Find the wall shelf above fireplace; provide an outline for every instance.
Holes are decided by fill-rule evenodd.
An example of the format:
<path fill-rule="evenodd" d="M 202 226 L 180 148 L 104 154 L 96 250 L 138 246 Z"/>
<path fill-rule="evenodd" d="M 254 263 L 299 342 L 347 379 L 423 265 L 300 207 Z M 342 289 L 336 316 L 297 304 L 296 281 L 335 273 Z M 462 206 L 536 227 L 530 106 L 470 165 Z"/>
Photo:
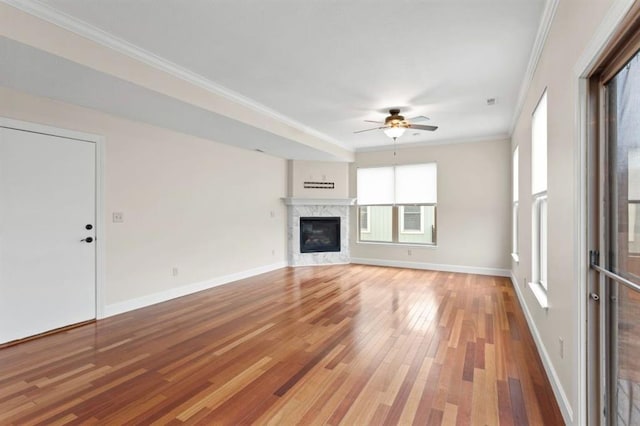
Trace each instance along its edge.
<path fill-rule="evenodd" d="M 285 197 L 287 198 L 282 198 L 283 202 L 287 205 L 311 205 L 318 206 L 323 205 L 330 206 L 328 205 L 341 206 L 349 206 L 355 204 L 356 198 L 342 198 L 336 199 L 314 198 Z"/>

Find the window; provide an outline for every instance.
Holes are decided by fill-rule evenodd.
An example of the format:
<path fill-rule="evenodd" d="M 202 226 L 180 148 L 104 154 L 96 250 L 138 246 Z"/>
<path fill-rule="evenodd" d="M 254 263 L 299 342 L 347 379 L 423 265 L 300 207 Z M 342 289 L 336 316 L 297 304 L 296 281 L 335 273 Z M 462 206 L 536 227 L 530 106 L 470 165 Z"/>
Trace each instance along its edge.
<path fill-rule="evenodd" d="M 370 212 L 370 208 L 371 207 L 367 206 L 359 210 L 360 230 L 360 232 L 365 233 L 369 233 L 370 231 L 369 222 Z"/>
<path fill-rule="evenodd" d="M 424 224 L 422 212 L 422 206 L 400 206 L 400 233 L 424 233 Z"/>
<path fill-rule="evenodd" d="M 513 152 L 512 165 L 512 257 L 517 262 L 519 261 L 518 238 L 518 217 L 519 195 L 519 149 L 517 146 Z"/>
<path fill-rule="evenodd" d="M 358 168 L 357 173 L 357 193 L 360 222 L 359 233 L 359 241 L 372 242 L 422 244 L 435 244 L 436 240 L 437 167 L 435 163 L 369 168 Z"/>
<path fill-rule="evenodd" d="M 546 292 L 548 287 L 547 274 L 547 236 L 548 232 L 547 219 L 547 94 L 545 90 L 534 112 L 532 118 L 532 241 L 532 279 L 532 289 L 538 300 L 543 307 L 547 307 Z"/>

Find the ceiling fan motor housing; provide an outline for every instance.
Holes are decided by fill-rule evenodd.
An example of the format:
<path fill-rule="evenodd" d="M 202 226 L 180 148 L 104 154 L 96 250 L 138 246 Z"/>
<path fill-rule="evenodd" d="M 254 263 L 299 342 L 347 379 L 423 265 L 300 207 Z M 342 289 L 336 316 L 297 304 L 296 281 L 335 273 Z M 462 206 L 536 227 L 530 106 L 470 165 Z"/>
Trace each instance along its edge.
<path fill-rule="evenodd" d="M 405 123 L 405 119 L 403 115 L 399 115 L 400 111 L 399 109 L 392 109 L 388 111 L 391 115 L 385 118 L 385 125 L 393 127 L 401 126 Z"/>

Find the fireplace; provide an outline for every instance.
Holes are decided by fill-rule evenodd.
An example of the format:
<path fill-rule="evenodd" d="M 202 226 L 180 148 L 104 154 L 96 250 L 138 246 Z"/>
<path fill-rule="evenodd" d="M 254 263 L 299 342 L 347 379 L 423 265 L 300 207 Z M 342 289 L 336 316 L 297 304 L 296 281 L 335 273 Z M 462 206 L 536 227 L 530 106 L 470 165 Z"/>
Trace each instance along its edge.
<path fill-rule="evenodd" d="M 349 230 L 350 208 L 354 203 L 356 199 L 331 199 L 291 198 L 282 199 L 288 207 L 287 234 L 288 262 L 290 266 L 302 266 L 340 264 L 350 264 Z M 329 238 L 335 238 L 335 245 L 328 251 L 326 247 L 319 251 L 316 243 L 304 249 L 306 239 L 303 239 L 302 231 L 307 220 L 322 221 L 326 219 L 334 223 L 333 227 L 335 234 L 330 234 Z M 321 224 L 318 222 L 314 222 L 311 229 L 316 230 L 316 226 Z M 328 226 L 327 222 L 323 224 Z"/>
<path fill-rule="evenodd" d="M 307 253 L 330 252 L 341 252 L 340 232 L 341 228 L 340 217 L 300 217 L 300 253 Z"/>

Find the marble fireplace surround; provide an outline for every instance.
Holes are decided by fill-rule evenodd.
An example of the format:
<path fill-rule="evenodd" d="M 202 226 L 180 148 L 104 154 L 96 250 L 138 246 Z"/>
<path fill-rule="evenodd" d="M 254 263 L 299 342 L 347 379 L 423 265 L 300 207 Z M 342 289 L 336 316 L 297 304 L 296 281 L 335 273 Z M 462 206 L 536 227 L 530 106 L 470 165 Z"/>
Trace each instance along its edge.
<path fill-rule="evenodd" d="M 349 226 L 349 209 L 355 202 L 355 198 L 336 199 L 300 198 L 288 197 L 282 199 L 287 206 L 287 238 L 288 262 L 290 266 L 300 266 L 350 263 Z M 341 248 L 340 252 L 300 253 L 300 217 L 340 217 Z"/>

